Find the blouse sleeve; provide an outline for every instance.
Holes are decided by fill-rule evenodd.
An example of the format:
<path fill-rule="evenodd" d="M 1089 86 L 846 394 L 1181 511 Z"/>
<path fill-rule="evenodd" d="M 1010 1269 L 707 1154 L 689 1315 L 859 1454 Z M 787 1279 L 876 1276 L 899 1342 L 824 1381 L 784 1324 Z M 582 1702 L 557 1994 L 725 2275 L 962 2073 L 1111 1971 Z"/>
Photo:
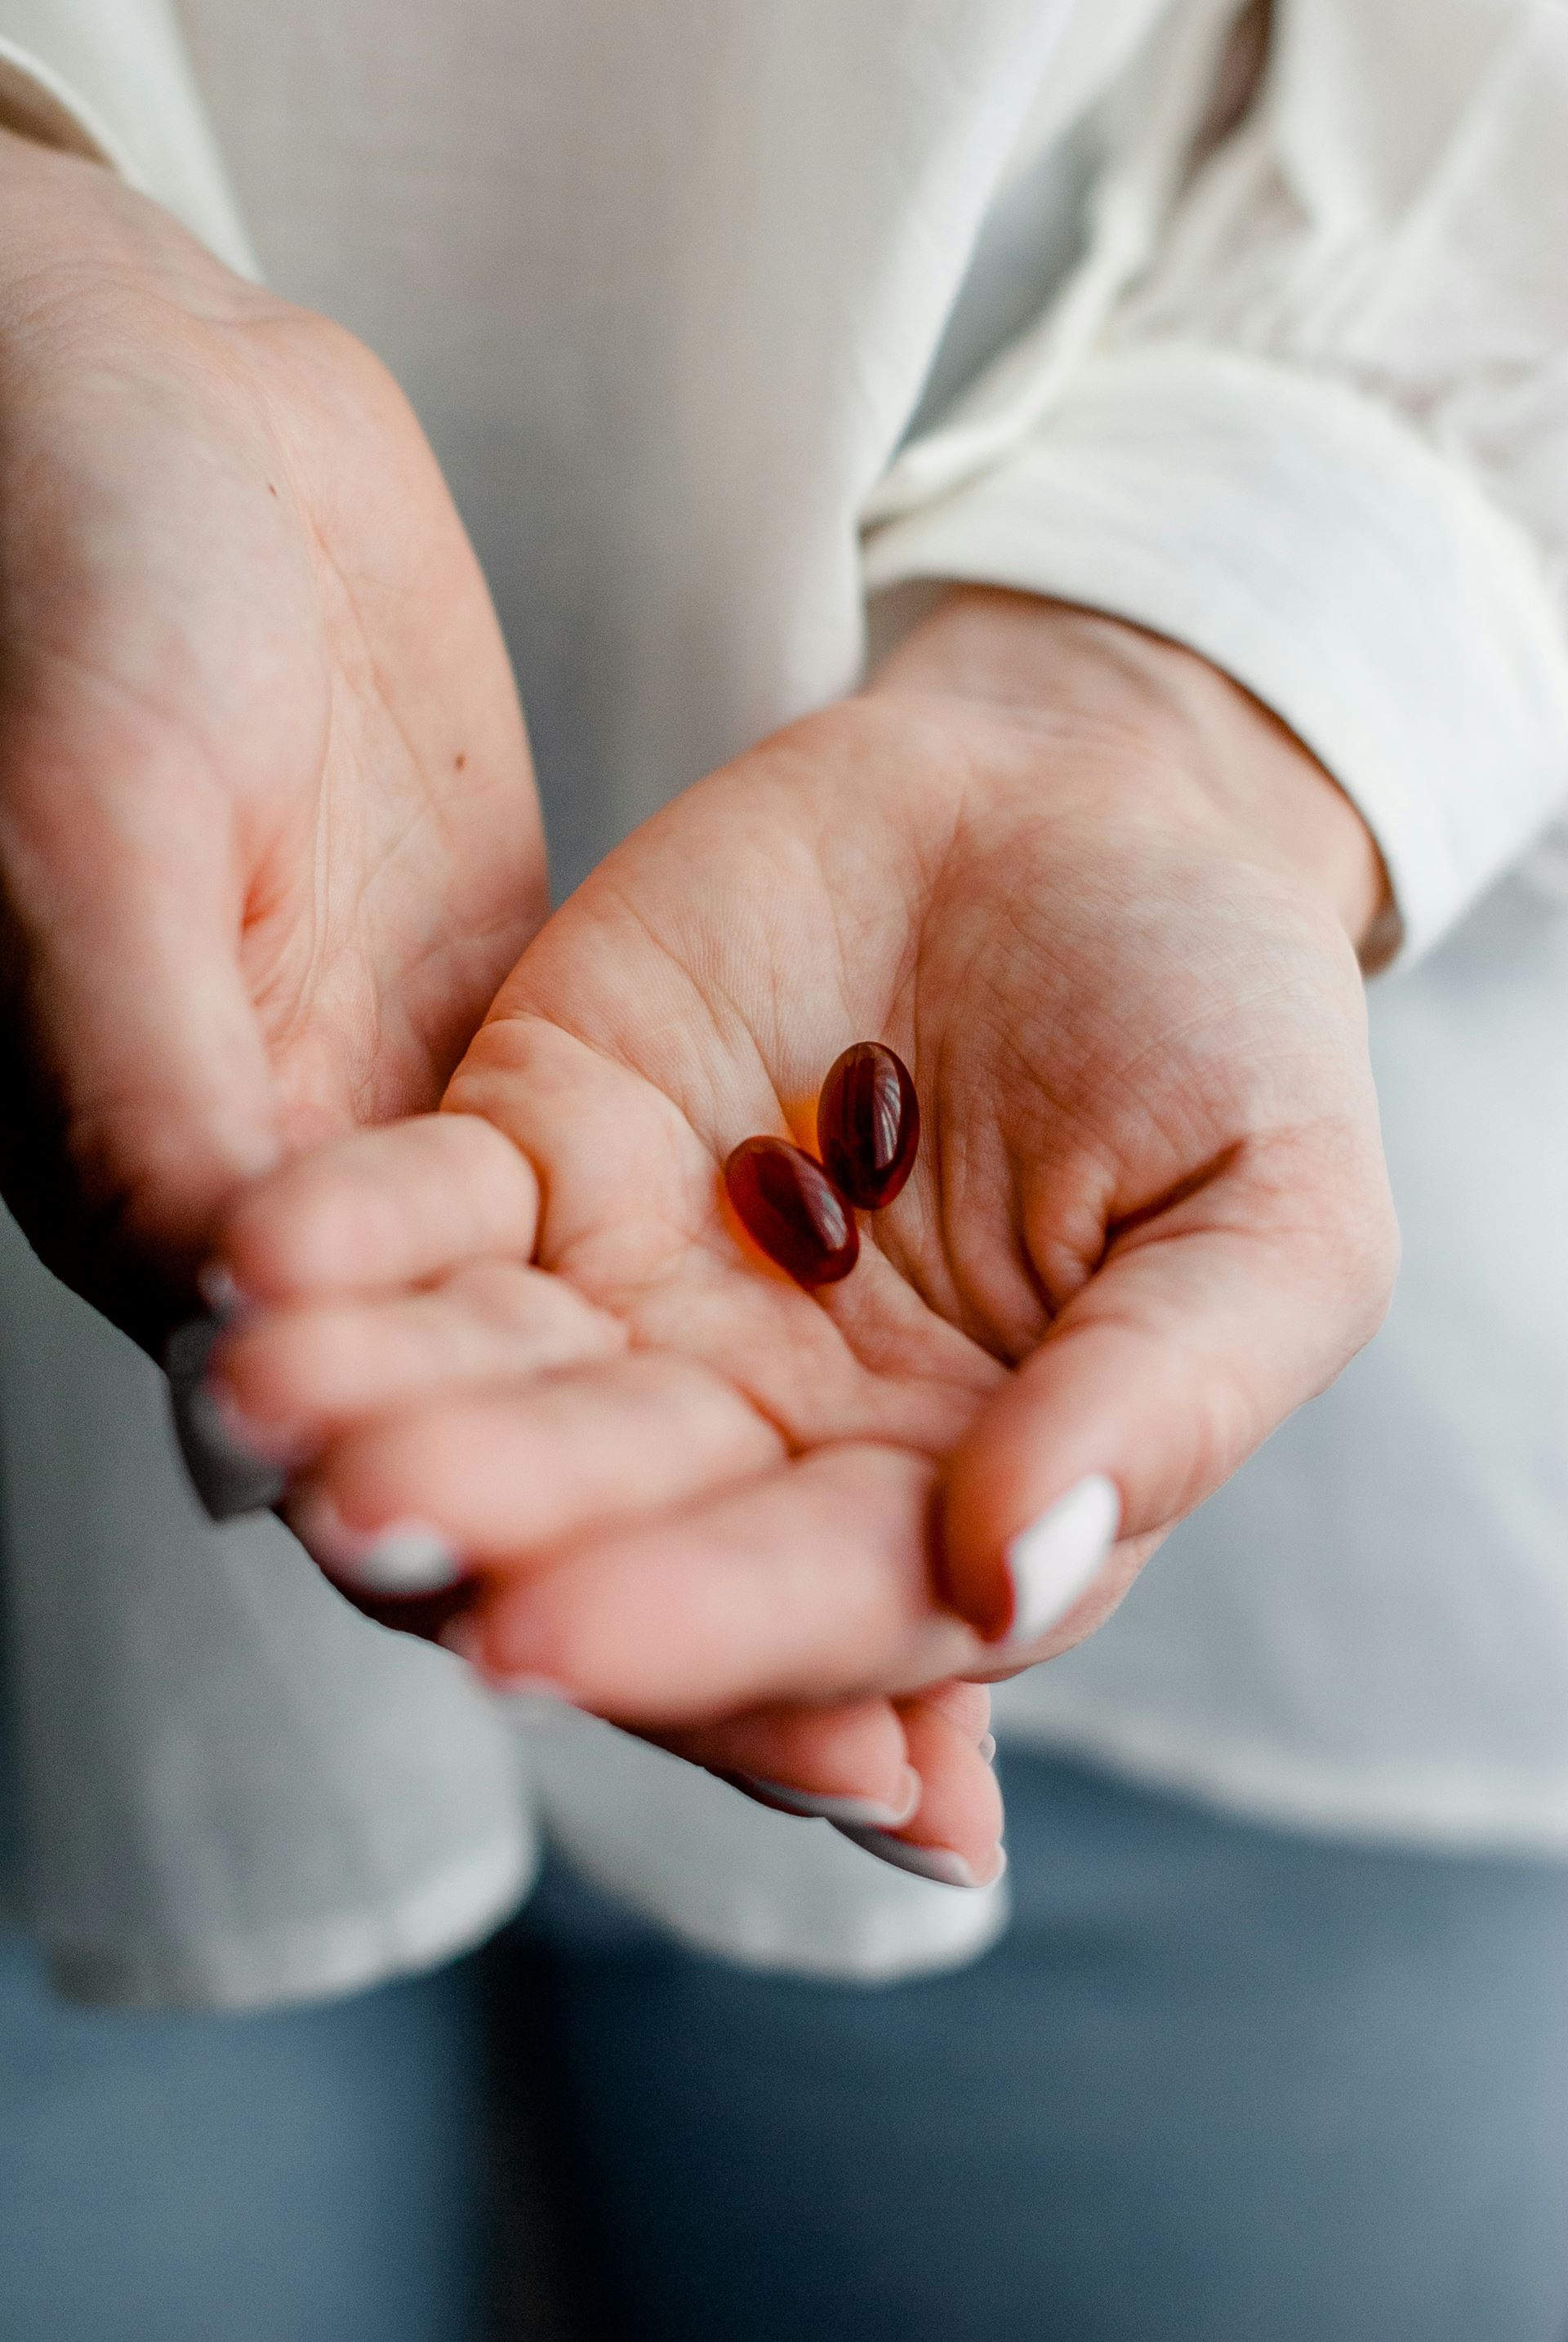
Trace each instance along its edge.
<path fill-rule="evenodd" d="M 170 0 L 0 0 L 0 125 L 45 143 L 94 157 L 163 203 L 231 266 L 251 276 L 259 272 L 205 114 Z"/>
<path fill-rule="evenodd" d="M 1559 0 L 1279 0 L 1263 72 L 1240 124 L 1205 152 L 1201 135 L 1236 26 L 1234 0 L 1196 0 L 1173 12 L 1113 121 L 1085 258 L 1045 317 L 1009 348 L 936 428 L 905 447 L 869 507 L 865 567 L 872 590 L 918 578 L 962 578 L 1010 586 L 1104 609 L 1193 646 L 1269 704 L 1337 776 L 1379 839 L 1391 876 L 1406 955 L 1428 946 L 1551 823 L 1568 789 L 1568 13 Z"/>

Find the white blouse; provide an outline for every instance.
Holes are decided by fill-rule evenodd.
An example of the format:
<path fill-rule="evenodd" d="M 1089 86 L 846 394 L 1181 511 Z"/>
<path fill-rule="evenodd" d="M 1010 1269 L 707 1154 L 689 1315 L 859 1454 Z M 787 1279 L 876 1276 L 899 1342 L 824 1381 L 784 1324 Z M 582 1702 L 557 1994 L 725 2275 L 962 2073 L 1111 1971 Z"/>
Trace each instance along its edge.
<path fill-rule="evenodd" d="M 916 580 L 973 576 L 1096 605 L 1189 643 L 1252 687 L 1321 755 L 1373 825 L 1395 882 L 1401 966 L 1373 988 L 1373 1039 L 1408 1265 L 1388 1328 L 1173 1541 L 1100 1636 L 1002 1696 L 1007 1730 L 1294 1827 L 1419 1842 L 1568 1853 L 1568 933 L 1557 819 L 1568 784 L 1568 8 L 1562 0 L 1280 0 L 1261 83 L 1246 71 L 1262 12 L 1221 0 L 904 0 L 836 11 L 761 0 L 0 0 L 0 115 L 103 156 L 225 253 L 364 334 L 412 392 L 471 525 L 517 656 L 564 880 L 709 765 L 854 680 L 869 593 L 892 624 Z M 65 1982 L 104 1997 L 247 2002 L 346 1986 L 435 1957 L 483 1933 L 527 1887 L 541 1823 L 591 1872 L 698 1941 L 758 1962 L 878 1976 L 963 1957 L 1002 1922 L 1001 1896 L 963 1897 L 874 1866 L 821 1826 L 789 1823 L 584 1718 L 521 1733 L 446 1655 L 380 1634 L 344 1608 L 271 1519 L 210 1530 L 179 1482 L 155 1373 L 4 1230 L 0 1343 L 12 1663 L 32 1843 L 32 1909 Z"/>

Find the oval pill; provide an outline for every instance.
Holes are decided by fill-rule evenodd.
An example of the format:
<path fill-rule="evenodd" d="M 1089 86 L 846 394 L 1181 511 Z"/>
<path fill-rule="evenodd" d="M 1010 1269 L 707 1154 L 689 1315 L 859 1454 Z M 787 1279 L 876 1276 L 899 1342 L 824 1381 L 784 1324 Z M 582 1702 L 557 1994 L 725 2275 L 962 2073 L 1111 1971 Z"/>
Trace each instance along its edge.
<path fill-rule="evenodd" d="M 774 1136 L 756 1136 L 744 1141 L 729 1155 L 723 1170 L 727 1195 L 743 1225 L 768 1256 L 801 1285 L 809 1288 L 836 1281 L 850 1274 L 858 1256 L 859 1236 L 852 1209 L 819 1164 L 800 1149 Z"/>
<path fill-rule="evenodd" d="M 891 1202 L 905 1184 L 916 1158 L 920 1127 L 919 1104 L 912 1076 L 895 1052 L 879 1042 L 863 1042 L 844 1051 L 833 1066 L 823 1086 L 818 1106 L 818 1140 L 824 1167 L 839 1190 L 858 1209 L 875 1210 Z"/>

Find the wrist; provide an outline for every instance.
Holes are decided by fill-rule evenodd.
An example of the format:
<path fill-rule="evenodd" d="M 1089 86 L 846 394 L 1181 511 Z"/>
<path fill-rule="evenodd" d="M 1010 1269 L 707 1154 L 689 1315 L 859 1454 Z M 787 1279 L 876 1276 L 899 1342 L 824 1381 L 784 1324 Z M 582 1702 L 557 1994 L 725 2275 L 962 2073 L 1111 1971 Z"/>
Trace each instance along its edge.
<path fill-rule="evenodd" d="M 102 156 L 59 143 L 31 139 L 0 119 L 0 285 L 6 299 L 4 335 L 7 355 L 25 346 L 36 321 L 45 324 L 45 354 L 52 356 L 64 339 L 60 320 L 95 320 L 112 355 L 126 361 L 137 346 L 168 346 L 195 322 L 220 327 L 284 313 L 286 305 L 235 270 L 159 202 L 131 185 Z"/>
<path fill-rule="evenodd" d="M 1392 916 L 1386 874 L 1377 845 L 1354 805 L 1310 751 L 1255 698 L 1202 656 L 1168 639 L 1101 614 L 1007 590 L 958 586 L 900 644 L 870 681 L 872 693 L 963 699 L 1058 739 L 1095 737 L 1122 750 L 1114 762 L 1128 786 L 1153 786 L 1174 811 L 1183 796 L 1199 820 L 1218 822 L 1242 856 L 1290 876 L 1330 908 L 1358 952 L 1375 961 Z"/>

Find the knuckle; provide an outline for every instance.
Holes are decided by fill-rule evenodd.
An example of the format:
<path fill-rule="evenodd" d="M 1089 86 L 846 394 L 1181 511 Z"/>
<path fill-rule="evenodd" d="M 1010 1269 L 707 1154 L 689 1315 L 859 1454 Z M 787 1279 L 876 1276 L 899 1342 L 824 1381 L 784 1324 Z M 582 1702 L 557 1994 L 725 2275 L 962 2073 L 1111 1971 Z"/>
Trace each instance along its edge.
<path fill-rule="evenodd" d="M 366 1348 L 362 1330 L 340 1313 L 317 1312 L 278 1326 L 269 1350 L 263 1350 L 261 1363 L 276 1404 L 314 1411 L 331 1409 L 351 1396 L 363 1380 Z"/>
<path fill-rule="evenodd" d="M 1187 1451 L 1183 1466 L 1175 1475 L 1170 1493 L 1170 1517 L 1183 1516 L 1225 1481 L 1270 1429 L 1251 1376 L 1232 1360 L 1209 1357 L 1193 1375 Z"/>
<path fill-rule="evenodd" d="M 1352 1355 L 1374 1336 L 1385 1318 L 1397 1279 L 1402 1256 L 1402 1235 L 1386 1181 L 1382 1176 L 1356 1199 L 1354 1208 L 1342 1215 L 1333 1243 L 1344 1300 L 1345 1330 Z"/>
<path fill-rule="evenodd" d="M 290 1165 L 256 1190 L 241 1197 L 232 1209 L 225 1232 L 224 1249 L 242 1287 L 264 1294 L 283 1293 L 309 1281 L 334 1258 L 331 1174 L 320 1164 Z"/>

